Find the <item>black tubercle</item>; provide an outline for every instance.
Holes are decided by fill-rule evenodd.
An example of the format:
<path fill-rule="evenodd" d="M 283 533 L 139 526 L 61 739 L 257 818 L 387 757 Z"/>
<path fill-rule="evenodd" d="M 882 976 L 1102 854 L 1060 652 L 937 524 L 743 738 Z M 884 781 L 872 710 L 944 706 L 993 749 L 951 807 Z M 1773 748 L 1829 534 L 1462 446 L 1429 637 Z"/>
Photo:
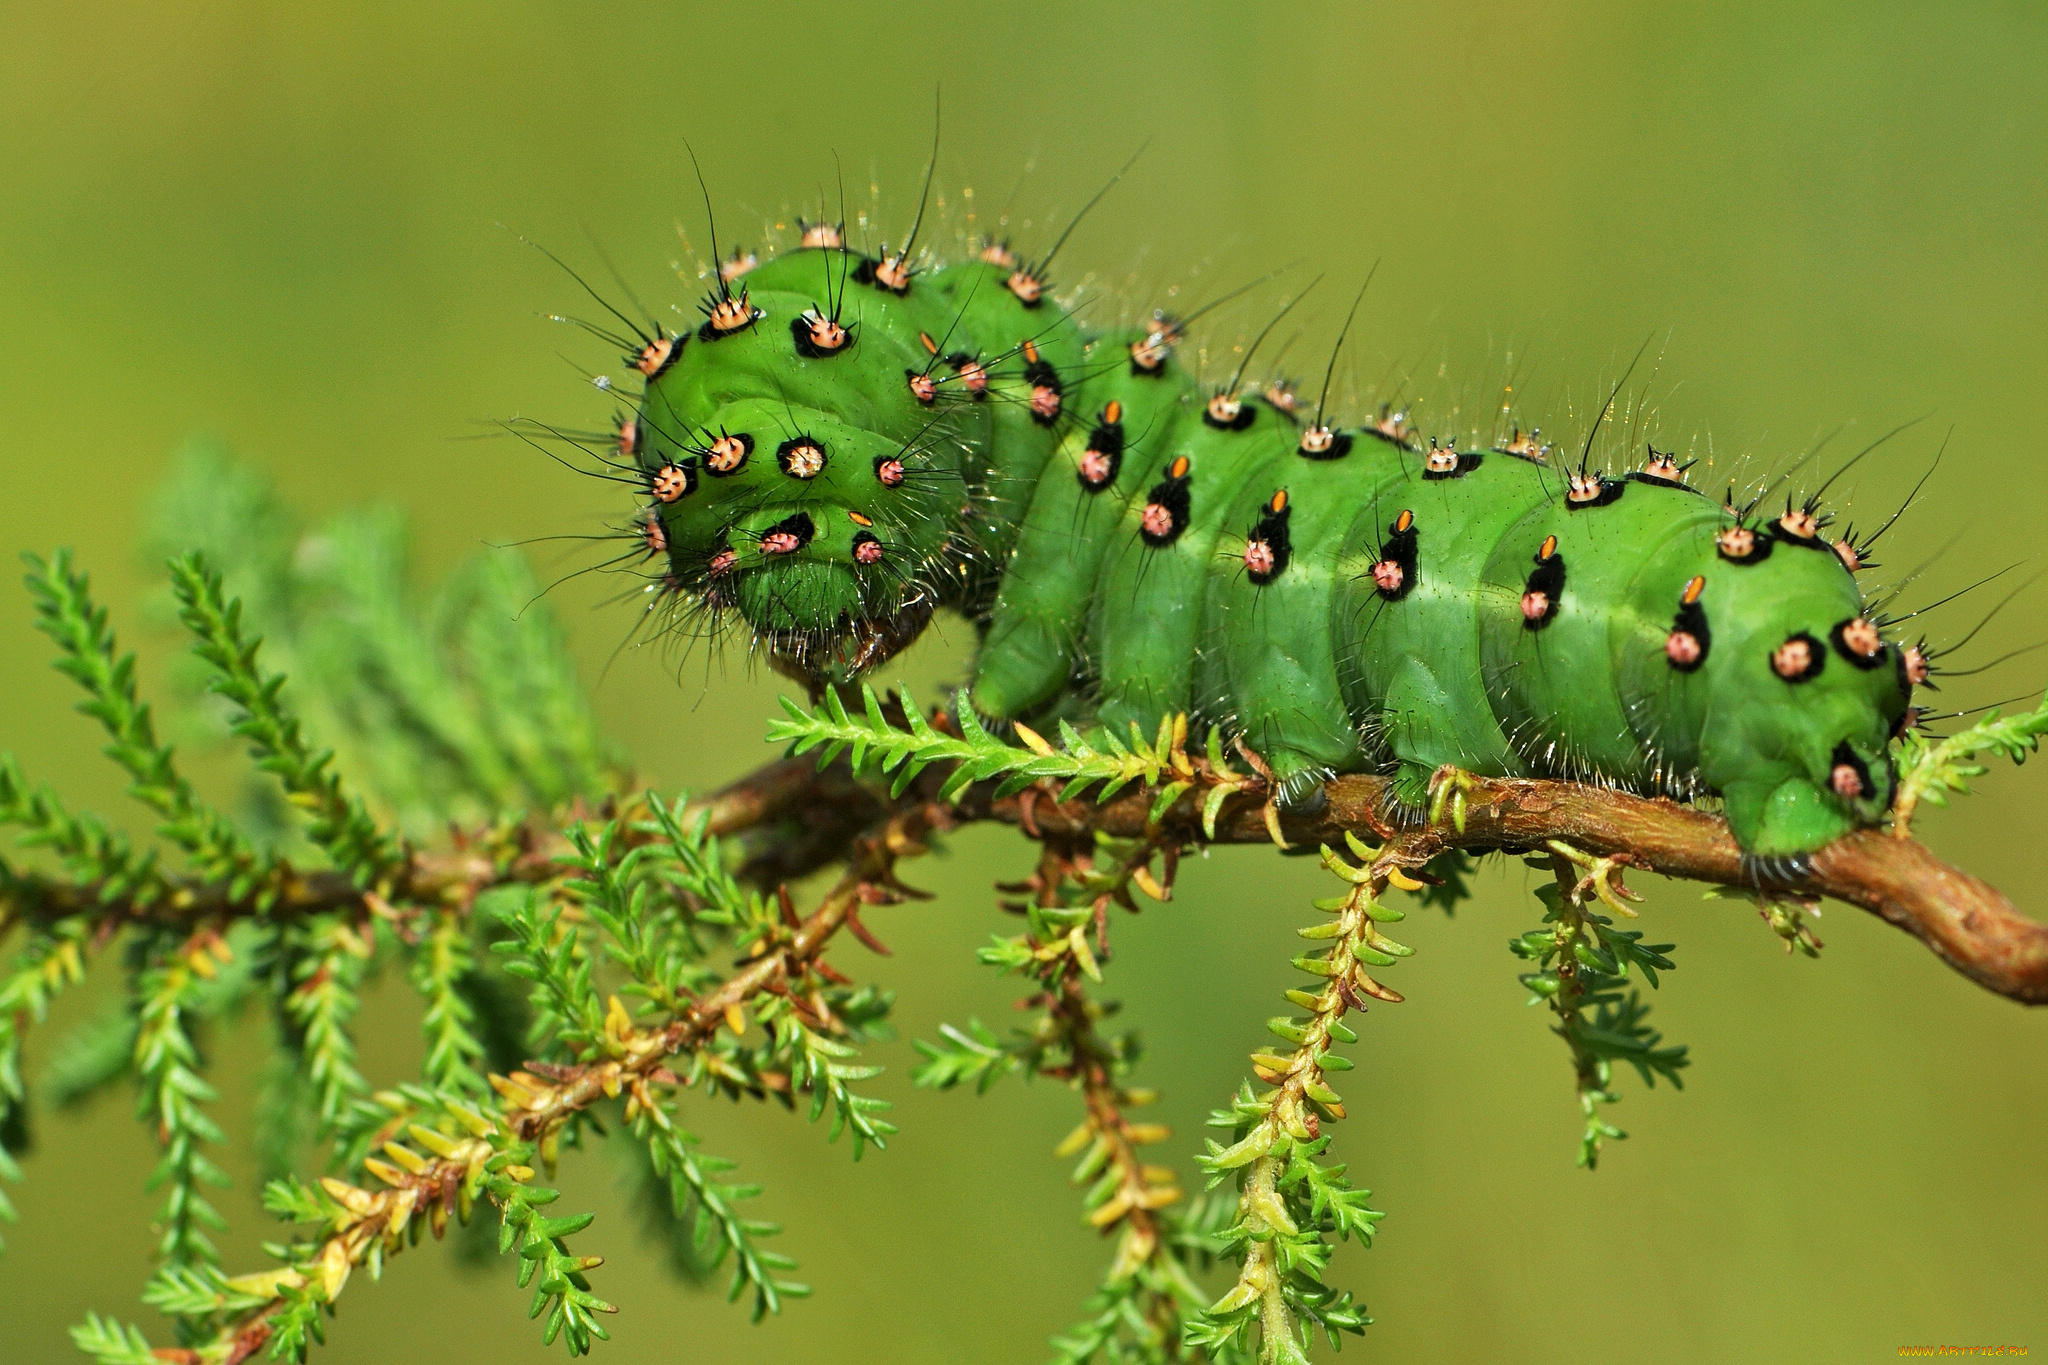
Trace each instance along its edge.
<path fill-rule="evenodd" d="M 766 314 L 751 304 L 747 289 L 744 284 L 735 292 L 722 279 L 717 289 L 710 291 L 697 305 L 706 317 L 696 330 L 696 338 L 703 343 L 712 343 L 752 330 Z"/>
<path fill-rule="evenodd" d="M 730 331 L 721 331 L 713 327 L 712 323 L 708 320 L 699 325 L 695 336 L 702 343 L 713 343 L 738 332 L 750 330 L 758 318 Z"/>
<path fill-rule="evenodd" d="M 1568 493 L 1566 499 L 1567 510 L 1583 510 L 1611 505 L 1621 499 L 1628 486 L 1626 481 L 1610 479 L 1604 474 L 1590 476 L 1597 482 L 1598 490 L 1595 496 L 1581 500 L 1574 500 Z"/>
<path fill-rule="evenodd" d="M 1122 421 L 1101 421 L 1091 431 L 1076 475 L 1083 489 L 1090 493 L 1098 493 L 1114 483 L 1120 471 L 1125 445 Z"/>
<path fill-rule="evenodd" d="M 1819 677 L 1823 673 L 1828 651 L 1807 631 L 1798 631 L 1788 637 L 1781 649 L 1796 643 L 1802 643 L 1806 646 L 1807 662 L 1803 670 L 1789 676 L 1777 670 L 1775 650 L 1773 653 L 1773 671 L 1786 681 L 1792 683 L 1803 683 Z"/>
<path fill-rule="evenodd" d="M 1456 454 L 1456 464 L 1448 469 L 1440 470 L 1424 469 L 1423 478 L 1427 481 L 1438 481 L 1461 478 L 1480 467 L 1484 458 L 1483 452 L 1465 452 Z"/>
<path fill-rule="evenodd" d="M 1831 755 L 1830 761 L 1832 766 L 1848 766 L 1858 777 L 1860 794 L 1868 796 L 1877 789 L 1873 787 L 1869 767 L 1846 739 L 1837 744 Z"/>
<path fill-rule="evenodd" d="M 691 456 L 676 460 L 667 461 L 648 474 L 651 493 L 657 501 L 666 504 L 677 502 L 693 494 L 699 486 L 698 457 Z"/>
<path fill-rule="evenodd" d="M 1252 426 L 1256 419 L 1258 410 L 1251 402 L 1242 402 L 1234 416 L 1229 421 L 1219 420 L 1206 405 L 1203 410 L 1202 419 L 1205 424 L 1213 429 L 1237 432 L 1245 431 Z"/>
<path fill-rule="evenodd" d="M 981 402 L 987 400 L 986 368 L 980 366 L 979 356 L 967 351 L 955 351 L 943 357 L 943 362 L 959 376 L 968 373 L 970 367 L 979 367 L 984 377 L 984 383 L 964 385 L 967 396 L 972 401 Z"/>
<path fill-rule="evenodd" d="M 1393 601 L 1402 599 L 1412 591 L 1418 579 L 1419 528 L 1412 513 L 1404 510 L 1389 526 L 1387 536 L 1380 549 L 1379 566 L 1390 563 L 1398 567 L 1401 579 L 1396 586 L 1389 588 L 1376 582 L 1375 590 L 1384 600 Z"/>
<path fill-rule="evenodd" d="M 1553 544 L 1547 558 L 1540 550 L 1534 558 L 1535 567 L 1528 576 L 1525 585 L 1524 603 L 1528 602 L 1530 593 L 1544 594 L 1543 610 L 1531 617 L 1524 606 L 1524 628 L 1531 630 L 1540 630 L 1556 616 L 1566 579 L 1566 566 L 1564 557 L 1556 552 Z"/>
<path fill-rule="evenodd" d="M 1145 512 L 1157 507 L 1165 514 L 1170 525 L 1157 532 L 1141 523 L 1140 535 L 1143 542 L 1153 548 L 1165 548 L 1179 538 L 1189 524 L 1191 513 L 1191 473 L 1185 471 L 1178 475 L 1171 474 L 1153 487 L 1148 495 Z"/>
<path fill-rule="evenodd" d="M 1836 625 L 1830 632 L 1830 640 L 1837 654 L 1859 670 L 1873 671 L 1886 667 L 1891 661 L 1887 656 L 1894 652 L 1888 644 L 1881 643 L 1873 653 L 1859 653 L 1846 637 L 1848 632 L 1859 627 L 1874 632 L 1875 628 L 1858 618 L 1852 618 Z"/>
<path fill-rule="evenodd" d="M 1037 425 L 1048 427 L 1056 426 L 1060 419 L 1060 400 L 1064 394 L 1062 381 L 1054 367 L 1042 360 L 1033 360 L 1027 366 L 1024 373 L 1025 382 L 1034 390 L 1030 411 L 1032 419 Z M 1035 390 L 1048 390 L 1055 398 L 1049 412 L 1040 410 Z"/>
<path fill-rule="evenodd" d="M 822 472 L 828 460 L 827 452 L 821 443 L 805 434 L 780 442 L 776 453 L 778 466 L 785 475 L 806 480 L 815 477 Z M 806 451 L 815 452 L 816 466 L 807 470 L 795 462 Z"/>
<path fill-rule="evenodd" d="M 1703 491 L 1682 480 L 1669 479 L 1638 470 L 1629 472 L 1625 477 L 1626 481 L 1658 487 L 1668 488 L 1701 496 L 1707 496 Z"/>
<path fill-rule="evenodd" d="M 1354 437 L 1351 433 L 1339 430 L 1330 431 L 1328 448 L 1313 452 L 1304 445 L 1297 445 L 1297 454 L 1302 458 L 1314 461 L 1331 461 L 1340 459 L 1349 454 L 1354 444 Z"/>
<path fill-rule="evenodd" d="M 808 544 L 817 533 L 812 519 L 807 512 L 798 512 L 769 527 L 761 533 L 763 539 L 776 534 L 787 534 L 794 537 L 799 548 Z"/>
<path fill-rule="evenodd" d="M 791 320 L 791 332 L 797 354 L 810 359 L 822 359 L 842 354 L 851 348 L 857 323 L 842 324 L 843 338 L 837 346 L 829 347 L 819 345 L 814 339 L 810 314 L 805 314 Z"/>
<path fill-rule="evenodd" d="M 729 440 L 737 442 L 740 453 L 737 460 L 728 468 L 719 469 L 716 462 L 718 448 L 718 441 L 701 456 L 703 472 L 713 478 L 726 478 L 738 473 L 745 468 L 751 457 L 755 444 L 753 436 L 747 432 L 731 433 L 722 433 L 719 442 Z"/>
<path fill-rule="evenodd" d="M 1776 543 L 1776 538 L 1766 530 L 1760 530 L 1736 524 L 1717 535 L 1716 545 L 1718 557 L 1727 562 L 1740 565 L 1755 565 L 1768 559 Z M 1730 530 L 1749 532 L 1749 551 L 1741 554 L 1731 553 L 1724 540 Z"/>
<path fill-rule="evenodd" d="M 658 337 L 647 343 L 638 354 L 625 356 L 626 363 L 641 371 L 649 383 L 661 377 L 680 357 L 688 338 L 686 334 L 672 337 Z"/>
<path fill-rule="evenodd" d="M 1361 429 L 1363 434 L 1393 446 L 1400 450 L 1410 451 L 1416 448 L 1412 434 L 1403 425 L 1388 426 L 1389 421 L 1398 423 L 1398 418 L 1393 419 L 1383 418 L 1381 424 L 1367 426 Z"/>
<path fill-rule="evenodd" d="M 1707 616 L 1702 602 L 1696 600 L 1683 603 L 1673 617 L 1672 632 L 1690 635 L 1698 644 L 1697 656 L 1686 663 L 1667 653 L 1667 660 L 1672 668 L 1685 673 L 1694 672 L 1705 663 L 1710 652 L 1712 638 Z"/>
<path fill-rule="evenodd" d="M 863 256 L 852 272 L 852 278 L 859 283 L 879 288 L 898 297 L 908 296 L 910 286 L 910 277 L 915 273 L 909 269 L 907 262 L 902 263 L 906 279 L 900 288 L 883 283 L 878 277 L 877 271 L 885 259 Z"/>
<path fill-rule="evenodd" d="M 1261 513 L 1248 535 L 1248 544 L 1266 544 L 1272 556 L 1271 568 L 1263 571 L 1254 570 L 1247 566 L 1247 575 L 1253 584 L 1263 587 L 1275 580 L 1284 572 L 1291 558 L 1291 547 L 1288 527 L 1291 514 L 1291 506 L 1284 504 L 1276 510 L 1269 504 Z"/>
<path fill-rule="evenodd" d="M 1790 545 L 1833 553 L 1833 547 L 1826 537 L 1818 533 L 1818 525 L 1815 535 L 1809 536 L 1800 535 L 1786 528 L 1781 519 L 1771 522 L 1768 529 L 1769 536 L 1774 541 Z"/>

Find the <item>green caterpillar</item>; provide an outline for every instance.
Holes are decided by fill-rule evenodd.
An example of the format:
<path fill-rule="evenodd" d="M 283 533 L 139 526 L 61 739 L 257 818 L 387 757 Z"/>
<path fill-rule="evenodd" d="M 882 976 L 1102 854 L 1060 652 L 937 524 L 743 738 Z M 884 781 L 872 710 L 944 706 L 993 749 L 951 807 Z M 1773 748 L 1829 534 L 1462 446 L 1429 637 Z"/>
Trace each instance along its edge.
<path fill-rule="evenodd" d="M 964 613 L 982 632 L 968 696 L 983 717 L 1038 724 L 1056 717 L 1149 733 L 1176 711 L 1238 737 L 1271 768 L 1283 804 L 1315 804 L 1330 773 L 1386 770 L 1411 809 L 1441 764 L 1489 775 L 1569 777 L 1684 798 L 1715 795 L 1759 875 L 1781 875 L 1834 837 L 1884 819 L 1895 787 L 1888 742 L 1913 722 L 1912 692 L 1930 673 L 1925 650 L 1885 640 L 1855 581 L 1873 540 L 1829 539 L 1814 499 L 1761 520 L 1688 487 L 1684 467 L 1658 451 L 1626 476 L 1560 467 L 1549 447 L 1522 433 L 1488 451 L 1418 438 L 1398 413 L 1346 430 L 1307 410 L 1289 388 L 1203 390 L 1174 357 L 1186 323 L 1161 315 L 1139 326 L 1090 331 L 1053 301 L 1048 257 L 1026 262 L 1000 242 L 944 266 L 903 247 L 857 253 L 835 224 L 800 224 L 802 246 L 761 264 L 742 254 L 723 264 L 693 333 L 639 327 L 619 337 L 646 387 L 619 431 L 620 466 L 650 494 L 634 533 L 660 565 L 656 589 L 669 609 L 746 626 L 783 669 L 819 685 L 859 675 L 905 645 L 942 606 Z"/>

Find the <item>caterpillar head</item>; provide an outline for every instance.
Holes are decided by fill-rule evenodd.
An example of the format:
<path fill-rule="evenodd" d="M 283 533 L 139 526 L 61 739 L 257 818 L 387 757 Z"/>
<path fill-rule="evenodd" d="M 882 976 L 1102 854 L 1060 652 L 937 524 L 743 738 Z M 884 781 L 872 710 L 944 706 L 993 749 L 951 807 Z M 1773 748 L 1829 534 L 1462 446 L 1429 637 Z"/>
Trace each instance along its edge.
<path fill-rule="evenodd" d="M 964 456 L 987 422 L 994 365 L 957 334 L 942 346 L 930 326 L 955 314 L 946 284 L 925 273 L 877 275 L 853 252 L 835 242 L 758 263 L 745 276 L 752 321 L 722 331 L 706 326 L 678 343 L 681 352 L 649 379 L 634 425 L 633 459 L 645 478 L 668 586 L 725 621 L 736 615 L 782 668 L 809 679 L 845 678 L 876 665 L 910 639 L 960 580 L 971 551 L 959 525 L 974 503 Z"/>
<path fill-rule="evenodd" d="M 744 398 L 719 405 L 711 425 L 695 430 L 683 455 L 664 450 L 651 482 L 671 579 L 715 610 L 736 612 L 769 649 L 795 663 L 855 671 L 872 665 L 882 636 L 899 630 L 904 612 L 928 611 L 923 579 L 938 568 L 946 534 L 923 453 L 911 445 L 834 419 L 821 411 L 775 400 Z M 685 461 L 697 474 L 682 495 L 660 500 L 679 481 L 660 472 Z M 669 430 L 667 420 L 655 419 L 654 430 Z"/>

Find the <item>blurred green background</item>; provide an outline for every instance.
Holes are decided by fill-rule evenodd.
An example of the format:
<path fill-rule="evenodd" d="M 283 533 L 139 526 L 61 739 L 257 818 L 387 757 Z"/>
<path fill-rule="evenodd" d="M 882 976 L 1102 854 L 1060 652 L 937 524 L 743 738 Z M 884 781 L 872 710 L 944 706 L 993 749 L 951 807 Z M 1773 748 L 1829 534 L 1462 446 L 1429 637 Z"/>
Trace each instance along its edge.
<path fill-rule="evenodd" d="M 182 440 L 209 434 L 271 471 L 305 512 L 382 499 L 413 517 L 424 574 L 488 544 L 591 529 L 621 504 L 518 444 L 459 440 L 515 413 L 590 425 L 606 413 L 563 361 L 617 363 L 536 314 L 582 300 L 499 223 L 594 263 L 599 242 L 657 305 L 692 302 L 703 212 L 683 141 L 701 157 L 728 240 L 750 241 L 844 166 L 856 199 L 880 184 L 884 225 L 907 221 L 941 83 L 948 117 L 939 177 L 956 224 L 963 186 L 986 208 L 1014 195 L 1017 236 L 1040 242 L 1148 135 L 1151 150 L 1062 254 L 1062 279 L 1094 273 L 1116 309 L 1298 257 L 1333 276 L 1325 316 L 1375 258 L 1383 262 L 1352 341 L 1358 390 L 1404 375 L 1432 402 L 1489 403 L 1511 349 L 1531 413 L 1561 434 L 1651 334 L 1661 436 L 1714 457 L 1782 458 L 1846 421 L 1836 453 L 1930 408 L 1936 417 L 1858 468 L 1856 520 L 1887 516 L 1955 425 L 1944 464 L 1884 557 L 1902 569 L 1957 540 L 1914 590 L 1921 603 L 2031 554 L 2047 503 L 2039 401 L 2048 360 L 2048 13 L 2034 5 L 1674 6 L 1660 3 L 1108 6 L 1045 0 L 1011 12 L 957 4 L 8 6 L 0 52 L 0 546 L 77 546 L 131 639 L 156 571 L 135 553 L 145 496 Z M 1792 960 L 1746 908 L 1660 885 L 1643 924 L 1680 945 L 1657 1015 L 1696 1058 L 1683 1094 L 1625 1084 L 1627 1140 L 1592 1175 L 1572 1167 L 1576 1117 L 1563 1050 L 1522 1002 L 1504 939 L 1537 918 L 1517 864 L 1453 919 L 1411 919 L 1404 1005 L 1366 1018 L 1340 1150 L 1389 1215 L 1375 1250 L 1340 1252 L 1338 1274 L 1382 1319 L 1353 1350 L 1399 1360 L 1864 1361 L 1913 1343 L 2048 1345 L 2048 1019 L 1985 995 L 1877 920 L 1829 906 L 1822 961 Z M 603 1358 L 1028 1362 L 1074 1317 L 1105 1258 L 1049 1150 L 1075 1117 L 1063 1091 L 1013 1085 L 984 1099 L 909 1090 L 910 1039 L 971 1014 L 1003 1022 L 1015 991 L 971 959 L 999 922 L 988 886 L 1027 867 L 1025 841 L 998 830 L 966 832 L 912 871 L 939 899 L 871 917 L 896 956 L 837 960 L 900 991 L 900 1041 L 878 1051 L 902 1136 L 859 1164 L 780 1110 L 693 1108 L 710 1151 L 740 1156 L 819 1296 L 756 1328 L 714 1291 L 669 1280 L 600 1152 L 569 1157 L 565 1206 L 599 1209 L 600 1290 L 624 1307 Z M 1150 1043 L 1141 1078 L 1164 1088 L 1183 1166 L 1289 980 L 1290 933 L 1322 881 L 1305 863 L 1238 849 L 1186 867 L 1177 901 L 1120 925 L 1113 984 Z M 119 1097 L 43 1120 L 0 1274 L 9 1361 L 67 1360 L 63 1329 L 94 1307 L 164 1328 L 133 1300 L 148 1271 L 150 1142 Z M 645 649 L 624 654 L 597 692 L 606 723 L 652 782 L 708 788 L 761 760 L 774 680 Z M 325 1360 L 539 1361 L 547 1356 L 505 1265 L 474 1273 L 427 1248 L 346 1294 Z M 0 743 L 84 804 L 131 811 L 20 598 L 0 612 Z M 2029 767 L 1923 824 L 1933 846 L 2048 915 L 2038 856 L 2048 777 Z M 588 578 L 555 593 L 593 685 L 628 622 Z M 418 1036 L 402 987 L 362 1039 L 373 1078 L 407 1073 Z M 238 1153 L 228 1262 L 254 1268 L 269 1231 Z M 1972 644 L 1977 661 L 2043 637 L 2038 595 L 2025 594 Z M 1942 693 L 1968 706 L 2039 687 L 2039 654 Z M 216 1056 L 228 1115 L 241 1114 L 259 1043 L 232 1037 Z M 926 687 L 958 671 L 967 634 L 955 625 L 903 666 Z M 1930 619 L 1935 638 L 1957 638 L 1997 597 L 1990 588 Z M 31 1059 L 95 1000 L 69 997 Z M 1208 333 L 1224 343 L 1262 318 L 1242 311 Z"/>

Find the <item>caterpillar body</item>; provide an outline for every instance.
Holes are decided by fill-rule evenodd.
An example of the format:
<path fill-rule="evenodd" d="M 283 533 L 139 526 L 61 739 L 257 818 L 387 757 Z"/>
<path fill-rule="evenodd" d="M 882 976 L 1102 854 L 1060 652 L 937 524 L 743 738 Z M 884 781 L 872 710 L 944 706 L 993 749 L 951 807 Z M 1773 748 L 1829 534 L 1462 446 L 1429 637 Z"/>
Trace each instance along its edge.
<path fill-rule="evenodd" d="M 918 268 L 910 250 L 856 253 L 832 225 L 807 225 L 802 248 L 758 264 L 748 255 L 723 267 L 693 332 L 639 331 L 625 341 L 646 386 L 619 442 L 650 496 L 635 530 L 661 565 L 656 589 L 678 609 L 741 618 L 783 667 L 815 681 L 842 681 L 888 658 L 944 606 L 964 612 L 981 630 L 968 697 L 988 719 L 1040 723 L 1055 715 L 1122 733 L 1179 712 L 1238 737 L 1269 766 L 1284 803 L 1316 803 L 1329 773 L 1391 771 L 1399 800 L 1419 803 L 1440 764 L 1496 776 L 1563 776 L 1685 798 L 1716 795 L 1744 852 L 1766 871 L 1885 816 L 1895 784 L 1887 751 L 1928 668 L 1921 650 L 1884 639 L 1855 582 L 1868 546 L 1824 535 L 1827 519 L 1811 501 L 1756 520 L 1691 488 L 1674 458 L 1656 453 L 1626 476 L 1561 468 L 1531 436 L 1481 451 L 1419 440 L 1396 413 L 1350 428 L 1328 425 L 1287 390 L 1206 389 L 1174 358 L 1183 325 L 1163 315 L 1138 326 L 1090 331 L 1055 301 L 1044 267 L 995 244 L 956 264 Z"/>

